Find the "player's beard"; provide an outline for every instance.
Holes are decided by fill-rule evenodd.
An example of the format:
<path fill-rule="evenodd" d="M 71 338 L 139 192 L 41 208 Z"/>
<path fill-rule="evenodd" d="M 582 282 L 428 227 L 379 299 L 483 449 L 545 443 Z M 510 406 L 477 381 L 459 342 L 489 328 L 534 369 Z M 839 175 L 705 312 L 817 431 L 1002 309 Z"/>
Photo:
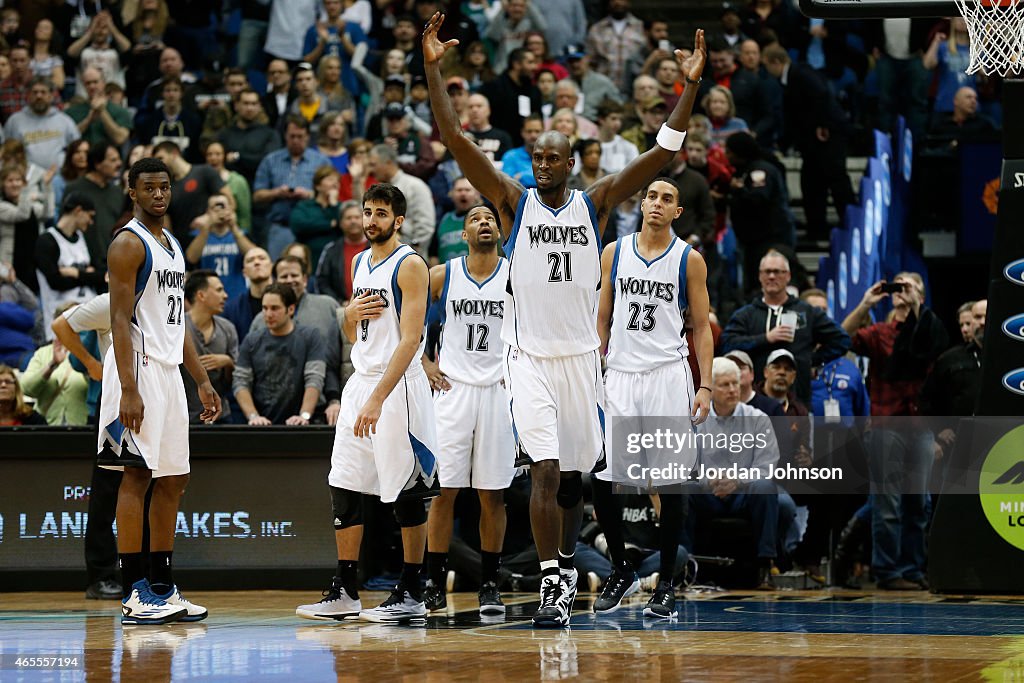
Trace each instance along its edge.
<path fill-rule="evenodd" d="M 373 237 L 370 236 L 368 232 L 364 229 L 364 234 L 369 242 L 373 244 L 382 244 L 388 242 L 396 232 L 395 224 L 396 222 L 394 219 L 388 229 L 379 231 L 377 235 Z"/>

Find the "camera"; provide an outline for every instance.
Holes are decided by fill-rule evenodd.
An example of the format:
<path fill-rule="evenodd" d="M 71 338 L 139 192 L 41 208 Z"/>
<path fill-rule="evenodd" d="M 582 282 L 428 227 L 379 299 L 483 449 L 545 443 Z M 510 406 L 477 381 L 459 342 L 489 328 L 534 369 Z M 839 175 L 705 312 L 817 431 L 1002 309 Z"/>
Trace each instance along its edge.
<path fill-rule="evenodd" d="M 890 294 L 903 292 L 904 288 L 904 284 L 896 282 L 891 283 L 885 282 L 887 283 L 882 283 L 880 290 L 883 293 L 888 293 Z"/>

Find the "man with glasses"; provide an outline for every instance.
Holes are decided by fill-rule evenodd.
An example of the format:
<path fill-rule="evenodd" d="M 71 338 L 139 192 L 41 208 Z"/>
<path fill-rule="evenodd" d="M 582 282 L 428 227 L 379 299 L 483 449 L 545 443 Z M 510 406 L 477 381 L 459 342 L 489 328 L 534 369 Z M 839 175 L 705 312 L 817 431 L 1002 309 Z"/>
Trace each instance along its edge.
<path fill-rule="evenodd" d="M 766 360 L 770 353 L 778 349 L 785 349 L 791 352 L 796 360 L 797 375 L 794 389 L 798 398 L 807 405 L 810 401 L 810 383 L 813 369 L 817 370 L 825 363 L 844 354 L 850 348 L 849 335 L 823 312 L 787 292 L 791 274 L 788 259 L 778 251 L 770 250 L 760 261 L 759 277 L 763 293 L 747 305 L 737 310 L 723 332 L 721 342 L 724 351 L 742 350 L 748 354 L 753 364 L 754 377 L 762 376 Z"/>

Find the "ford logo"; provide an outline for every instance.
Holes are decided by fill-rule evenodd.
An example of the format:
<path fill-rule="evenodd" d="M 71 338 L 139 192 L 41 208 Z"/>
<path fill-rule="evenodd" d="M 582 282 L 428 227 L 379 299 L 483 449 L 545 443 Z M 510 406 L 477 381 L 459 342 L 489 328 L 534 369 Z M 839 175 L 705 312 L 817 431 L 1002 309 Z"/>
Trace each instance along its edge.
<path fill-rule="evenodd" d="M 1024 341 L 1024 314 L 1019 314 L 1004 321 L 1001 327 L 1004 333 L 1011 338 L 1020 341 Z"/>
<path fill-rule="evenodd" d="M 1011 282 L 1015 284 L 1024 286 L 1024 259 L 1020 259 L 1007 264 L 1003 271 L 1004 276 Z"/>
<path fill-rule="evenodd" d="M 1020 395 L 1024 395 L 1024 368 L 1019 368 L 1012 371 L 1003 376 L 1002 381 L 1005 388 L 1012 392 Z"/>

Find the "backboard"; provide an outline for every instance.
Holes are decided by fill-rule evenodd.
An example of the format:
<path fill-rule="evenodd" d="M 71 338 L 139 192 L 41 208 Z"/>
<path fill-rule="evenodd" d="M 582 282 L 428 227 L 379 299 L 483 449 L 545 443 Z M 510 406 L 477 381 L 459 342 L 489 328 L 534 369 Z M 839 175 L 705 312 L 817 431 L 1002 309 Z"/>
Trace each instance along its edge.
<path fill-rule="evenodd" d="M 829 19 L 911 18 L 924 17 L 948 17 L 959 16 L 960 12 L 954 2 L 938 0 L 799 0 L 800 9 L 807 17 Z"/>

